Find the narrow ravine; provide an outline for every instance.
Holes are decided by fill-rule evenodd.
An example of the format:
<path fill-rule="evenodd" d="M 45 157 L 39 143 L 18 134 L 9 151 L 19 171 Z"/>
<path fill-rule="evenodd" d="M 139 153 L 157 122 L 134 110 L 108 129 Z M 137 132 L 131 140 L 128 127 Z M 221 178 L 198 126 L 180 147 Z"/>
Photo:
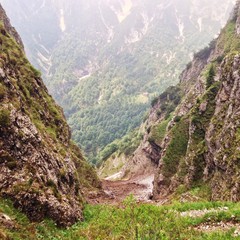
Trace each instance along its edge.
<path fill-rule="evenodd" d="M 98 203 L 117 204 L 121 202 L 126 198 L 131 195 L 133 195 L 135 199 L 139 202 L 151 202 L 150 197 L 152 193 L 153 187 L 153 180 L 154 176 L 153 174 L 151 175 L 146 175 L 137 177 L 127 180 L 118 180 L 114 181 L 110 180 L 102 180 L 103 189 L 105 194 L 98 197 L 98 198 L 94 199 L 94 203 Z"/>

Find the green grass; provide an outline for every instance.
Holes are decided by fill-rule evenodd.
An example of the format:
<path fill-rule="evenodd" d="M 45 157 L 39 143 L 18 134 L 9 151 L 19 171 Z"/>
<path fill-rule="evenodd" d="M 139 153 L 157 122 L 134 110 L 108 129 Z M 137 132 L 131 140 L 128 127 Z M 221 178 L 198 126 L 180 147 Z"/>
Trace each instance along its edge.
<path fill-rule="evenodd" d="M 133 197 L 129 196 L 120 206 L 94 205 L 85 205 L 84 215 L 85 219 L 84 222 L 80 222 L 67 229 L 59 229 L 51 220 L 46 220 L 40 223 L 30 223 L 26 217 L 18 211 L 14 209 L 10 201 L 0 199 L 0 211 L 6 214 L 16 221 L 16 230 L 8 230 L 0 225 L 0 233 L 15 240 L 25 239 L 63 240 L 90 240 L 88 239 L 101 240 L 123 239 L 132 240 L 157 240 L 161 239 L 165 240 L 186 239 L 190 240 L 225 239 L 240 239 L 240 237 L 235 238 L 232 236 L 234 229 L 223 232 L 201 232 L 194 229 L 195 226 L 205 222 L 210 222 L 230 221 L 234 215 L 235 222 L 240 223 L 240 203 L 207 202 L 181 203 L 177 202 L 166 206 L 156 206 L 148 204 L 137 204 Z M 220 207 L 228 207 L 228 211 L 223 211 L 208 213 L 200 217 L 193 218 L 189 217 L 182 217 L 179 213 L 192 210 L 215 209 Z"/>
<path fill-rule="evenodd" d="M 225 54 L 234 51 L 239 51 L 240 49 L 240 42 L 238 37 L 236 37 L 235 32 L 235 23 L 232 21 L 230 21 L 225 27 L 222 31 L 222 33 L 219 38 L 218 43 L 218 47 L 222 49 L 223 49 Z"/>
<path fill-rule="evenodd" d="M 176 173 L 177 171 L 178 166 L 180 162 L 181 158 L 185 156 L 187 150 L 187 146 L 189 137 L 188 134 L 189 134 L 188 130 L 189 124 L 187 120 L 183 119 L 181 121 L 176 123 L 176 124 L 171 131 L 172 138 L 169 144 L 165 155 L 163 159 L 164 163 L 163 171 L 165 176 L 170 177 Z"/>
<path fill-rule="evenodd" d="M 151 130 L 151 135 L 149 139 L 150 142 L 153 141 L 160 145 L 162 142 L 162 141 L 164 138 L 167 128 L 168 124 L 171 119 L 172 116 L 171 116 L 166 120 L 164 120 L 160 122 L 160 123 L 153 127 L 152 132 Z"/>

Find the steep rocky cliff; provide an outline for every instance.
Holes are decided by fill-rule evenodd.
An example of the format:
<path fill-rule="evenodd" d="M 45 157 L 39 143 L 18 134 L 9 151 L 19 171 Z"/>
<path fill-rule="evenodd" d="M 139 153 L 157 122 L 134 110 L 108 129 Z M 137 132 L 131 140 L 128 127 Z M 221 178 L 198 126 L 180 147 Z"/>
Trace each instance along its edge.
<path fill-rule="evenodd" d="M 239 145 L 240 137 L 240 77 L 239 73 L 240 65 L 240 2 L 237 1 L 235 8 L 229 21 L 216 40 L 212 41 L 209 46 L 197 53 L 180 76 L 180 83 L 175 87 L 171 87 L 158 98 L 153 101 L 153 107 L 145 125 L 145 132 L 142 142 L 129 161 L 125 170 L 132 169 L 132 176 L 140 174 L 148 169 L 148 174 L 155 173 L 153 195 L 154 199 L 164 198 L 173 194 L 182 194 L 194 190 L 201 196 L 213 200 L 225 200 L 240 201 L 240 164 L 239 159 L 240 149 Z"/>
<path fill-rule="evenodd" d="M 158 169 L 155 175 L 154 188 L 154 197 L 156 198 L 165 196 L 175 192 L 184 192 L 196 187 L 201 188 L 208 189 L 209 193 L 209 197 L 213 200 L 227 200 L 240 201 L 240 193 L 239 132 L 240 122 L 239 118 L 240 98 L 240 78 L 239 74 L 240 60 L 239 49 L 240 51 L 239 25 L 240 17 L 239 12 L 240 4 L 238 0 L 231 18 L 217 39 L 210 44 L 209 47 L 196 54 L 193 62 L 189 64 L 186 70 L 182 73 L 179 87 L 182 94 L 182 100 L 173 113 L 170 121 L 165 130 L 164 137 L 160 144 L 161 150 L 159 157 Z M 158 103 L 162 106 L 161 96 Z"/>
<path fill-rule="evenodd" d="M 72 224 L 78 220 L 82 219 L 82 206 L 84 198 L 88 191 L 95 190 L 101 186 L 94 171 L 84 160 L 79 149 L 70 141 L 70 132 L 61 108 L 57 106 L 41 80 L 40 73 L 32 67 L 26 58 L 20 37 L 10 23 L 0 4 L 0 45 L 1 49 L 0 56 L 0 170 L 0 191 L 1 197 L 9 198 L 13 201 L 15 206 L 25 212 L 31 220 L 40 220 L 46 217 L 53 218 L 59 225 L 66 226 Z"/>

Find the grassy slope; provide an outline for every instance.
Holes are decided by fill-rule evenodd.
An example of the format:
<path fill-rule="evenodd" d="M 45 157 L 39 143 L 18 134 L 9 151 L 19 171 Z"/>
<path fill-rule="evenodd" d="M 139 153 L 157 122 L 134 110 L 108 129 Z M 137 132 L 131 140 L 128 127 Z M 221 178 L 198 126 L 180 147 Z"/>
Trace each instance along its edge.
<path fill-rule="evenodd" d="M 1 239 L 32 239 L 42 239 L 46 240 L 55 239 L 64 240 L 70 239 L 74 240 L 85 239 L 97 239 L 101 240 L 114 239 L 144 239 L 148 240 L 159 239 L 186 239 L 191 240 L 202 239 L 240 239 L 240 236 L 233 238 L 234 228 L 226 231 L 211 232 L 205 233 L 195 230 L 193 227 L 205 222 L 226 222 L 233 221 L 240 224 L 240 203 L 201 202 L 194 202 L 181 204 L 177 202 L 171 205 L 163 206 L 156 206 L 144 204 L 138 205 L 130 195 L 122 204 L 121 207 L 117 207 L 101 205 L 92 206 L 87 204 L 84 212 L 85 218 L 84 222 L 76 224 L 68 229 L 58 229 L 52 221 L 46 220 L 40 223 L 30 223 L 25 216 L 14 209 L 9 201 L 4 200 L 0 200 L 0 213 L 4 213 L 14 219 L 16 228 L 12 231 L 0 225 L 0 235 Z M 208 213 L 200 217 L 193 218 L 180 216 L 181 212 L 193 210 L 198 210 L 218 208 L 219 207 L 228 207 L 228 211 L 219 210 L 218 212 Z"/>

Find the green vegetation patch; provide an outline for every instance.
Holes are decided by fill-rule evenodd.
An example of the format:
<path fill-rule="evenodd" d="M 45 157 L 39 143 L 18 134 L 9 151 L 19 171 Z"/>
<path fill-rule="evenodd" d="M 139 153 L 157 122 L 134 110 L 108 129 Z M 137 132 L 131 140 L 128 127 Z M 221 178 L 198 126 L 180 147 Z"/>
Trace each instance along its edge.
<path fill-rule="evenodd" d="M 160 122 L 160 123 L 155 126 L 153 126 L 151 131 L 151 135 L 149 139 L 150 142 L 152 142 L 152 141 L 160 145 L 161 144 L 167 130 L 168 123 L 169 123 L 171 119 L 171 115 L 167 120 L 164 120 Z"/>
<path fill-rule="evenodd" d="M 233 51 L 240 51 L 240 38 L 236 36 L 235 31 L 236 27 L 236 23 L 234 21 L 230 21 L 222 31 L 218 41 L 217 46 L 219 49 L 223 49 L 225 54 L 226 54 Z"/>
<path fill-rule="evenodd" d="M 4 128 L 9 126 L 10 124 L 10 111 L 6 109 L 1 109 L 0 112 L 0 128 Z"/>
<path fill-rule="evenodd" d="M 140 133 L 139 129 L 135 129 L 127 134 L 122 138 L 116 140 L 99 151 L 99 153 L 96 157 L 92 159 L 92 163 L 97 164 L 95 165 L 99 166 L 104 162 L 110 158 L 111 156 L 116 155 L 113 157 L 119 157 L 120 154 L 125 154 L 126 156 L 130 156 L 136 150 L 139 145 L 142 138 L 142 134 Z"/>
<path fill-rule="evenodd" d="M 3 100 L 6 94 L 6 89 L 2 83 L 0 83 L 0 102 Z"/>
<path fill-rule="evenodd" d="M 38 240 L 42 239 L 47 240 L 91 240 L 111 240 L 115 239 L 142 240 L 171 240 L 175 239 L 184 240 L 208 240 L 213 239 L 224 240 L 239 239 L 238 237 L 234 238 L 234 227 L 226 230 L 204 231 L 197 230 L 196 227 L 204 223 L 211 224 L 211 223 L 230 222 L 240 223 L 240 203 L 208 202 L 182 203 L 177 202 L 171 205 L 163 206 L 157 206 L 145 204 L 137 204 L 134 197 L 130 196 L 119 206 L 95 205 L 86 205 L 84 211 L 84 222 L 80 222 L 67 229 L 59 229 L 51 220 L 45 220 L 39 223 L 30 223 L 27 217 L 14 208 L 11 202 L 7 200 L 0 199 L 0 214 L 3 213 L 12 219 L 15 228 L 9 230 L 3 223 L 0 228 L 0 234 L 14 240 L 19 240 L 23 239 L 30 240 Z M 192 210 L 207 211 L 199 216 L 193 217 L 183 213 L 191 213 Z"/>
<path fill-rule="evenodd" d="M 181 89 L 178 85 L 176 86 L 172 86 L 166 89 L 159 97 L 160 104 L 160 108 L 157 113 L 159 115 L 161 115 L 163 112 L 165 115 L 165 119 L 167 119 L 171 116 L 170 115 L 175 109 L 180 102 L 182 97 L 182 93 Z"/>
<path fill-rule="evenodd" d="M 215 99 L 220 87 L 221 82 L 214 82 L 215 70 L 216 66 L 210 64 L 205 74 L 206 80 L 206 87 L 207 89 L 204 95 L 200 98 L 197 101 L 196 107 L 190 112 L 191 122 L 194 127 L 194 131 L 192 135 L 192 141 L 188 151 L 195 153 L 192 159 L 190 164 L 194 167 L 195 171 L 194 172 L 194 176 L 192 176 L 193 183 L 196 184 L 200 183 L 202 181 L 205 164 L 205 159 L 204 155 L 207 151 L 207 149 L 205 141 L 205 137 L 206 131 L 211 121 L 215 111 L 216 100 Z"/>
<path fill-rule="evenodd" d="M 187 149 L 189 137 L 189 123 L 187 119 L 181 119 L 180 121 L 176 123 L 176 124 L 171 131 L 171 140 L 169 144 L 165 155 L 163 159 L 164 165 L 163 170 L 164 176 L 169 177 L 169 178 L 174 175 L 177 171 L 181 158 L 185 156 Z"/>

